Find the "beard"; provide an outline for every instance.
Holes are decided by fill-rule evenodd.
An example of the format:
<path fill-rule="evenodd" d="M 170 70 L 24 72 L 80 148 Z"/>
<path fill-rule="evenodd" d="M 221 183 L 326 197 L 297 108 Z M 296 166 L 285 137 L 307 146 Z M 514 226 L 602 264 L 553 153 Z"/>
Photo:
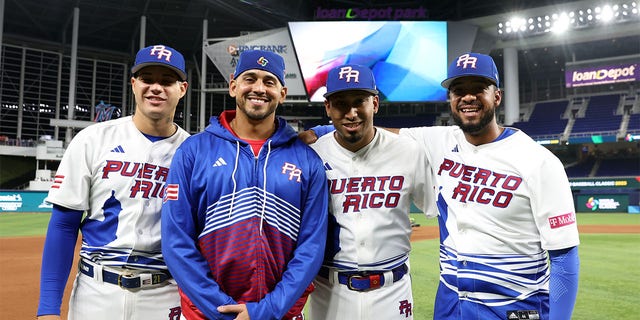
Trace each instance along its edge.
<path fill-rule="evenodd" d="M 274 114 L 277 108 L 277 104 L 275 105 L 269 105 L 266 109 L 260 108 L 253 108 L 244 104 L 237 104 L 238 108 L 243 113 L 247 116 L 248 119 L 255 121 L 260 121 L 264 120 L 268 118 L 273 114 Z"/>
<path fill-rule="evenodd" d="M 495 116 L 495 108 L 492 108 L 486 112 L 485 112 L 478 123 L 469 123 L 465 124 L 459 114 L 454 112 L 452 115 L 455 124 L 464 132 L 472 135 L 476 134 L 480 134 L 487 125 L 492 122 Z"/>

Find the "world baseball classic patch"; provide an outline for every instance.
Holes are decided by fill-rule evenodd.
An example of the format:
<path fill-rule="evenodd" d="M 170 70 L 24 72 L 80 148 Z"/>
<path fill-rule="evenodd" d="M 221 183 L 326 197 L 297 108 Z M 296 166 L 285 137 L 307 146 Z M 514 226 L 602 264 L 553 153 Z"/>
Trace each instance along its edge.
<path fill-rule="evenodd" d="M 539 320 L 540 318 L 539 314 L 537 310 L 514 310 L 510 311 L 507 311 L 506 318 L 508 320 L 529 319 L 534 319 Z"/>

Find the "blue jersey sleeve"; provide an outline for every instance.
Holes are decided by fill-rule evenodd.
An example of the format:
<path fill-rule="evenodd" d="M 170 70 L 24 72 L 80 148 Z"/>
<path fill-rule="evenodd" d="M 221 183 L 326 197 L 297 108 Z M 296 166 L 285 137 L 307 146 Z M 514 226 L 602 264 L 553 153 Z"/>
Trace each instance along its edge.
<path fill-rule="evenodd" d="M 335 129 L 336 128 L 332 125 L 318 125 L 311 128 L 309 129 L 311 130 L 315 133 L 318 138 L 329 133 L 333 132 Z"/>
<path fill-rule="evenodd" d="M 162 252 L 167 266 L 180 288 L 197 308 L 208 317 L 212 319 L 234 319 L 235 315 L 228 314 L 224 315 L 217 311 L 217 307 L 221 305 L 236 304 L 234 300 L 222 291 L 217 283 L 209 275 L 209 265 L 196 246 L 198 236 L 197 225 L 197 212 L 192 212 L 191 208 L 197 208 L 199 199 L 194 198 L 190 189 L 194 160 L 193 155 L 184 143 L 175 153 L 170 168 L 167 181 L 167 188 L 177 188 L 177 195 L 163 203 L 161 218 L 161 242 Z"/>
<path fill-rule="evenodd" d="M 550 307 L 549 320 L 570 320 L 576 299 L 578 287 L 579 267 L 578 246 L 566 249 L 549 251 L 551 265 L 549 290 L 550 294 Z"/>
<path fill-rule="evenodd" d="M 83 211 L 74 210 L 54 205 L 49 223 L 44 245 L 42 260 L 40 284 L 40 295 L 37 313 L 38 316 L 45 315 L 60 315 L 62 299 L 64 291 L 73 261 L 74 252 L 78 234 L 83 215 Z"/>
<path fill-rule="evenodd" d="M 275 289 L 258 302 L 247 303 L 247 308 L 251 319 L 281 319 L 294 304 L 313 280 L 321 266 L 325 251 L 328 217 L 328 204 L 329 198 L 326 175 L 321 160 L 314 155 L 310 165 L 312 167 L 307 196 L 302 214 L 302 220 L 296 248 L 292 259 L 288 262 L 286 270 L 282 276 L 282 280 L 276 285 Z"/>

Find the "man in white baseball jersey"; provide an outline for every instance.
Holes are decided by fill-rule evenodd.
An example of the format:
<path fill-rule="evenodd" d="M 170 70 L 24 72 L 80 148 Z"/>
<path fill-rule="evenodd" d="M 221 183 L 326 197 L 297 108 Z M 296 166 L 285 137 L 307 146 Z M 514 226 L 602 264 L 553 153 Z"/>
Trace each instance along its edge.
<path fill-rule="evenodd" d="M 440 257 L 441 277 L 435 303 L 434 319 L 485 319 L 489 320 L 532 319 L 569 320 L 571 316 L 577 293 L 579 262 L 577 248 L 579 241 L 573 198 L 563 165 L 550 151 L 538 144 L 521 131 L 498 125 L 495 112 L 501 101 L 497 68 L 491 56 L 475 53 L 466 53 L 453 60 L 448 69 L 448 77 L 441 83 L 449 92 L 451 114 L 457 126 L 401 129 L 401 135 L 413 138 L 426 153 L 437 181 L 440 234 Z"/>
<path fill-rule="evenodd" d="M 421 210 L 426 205 L 436 202 L 424 153 L 418 150 L 412 141 L 384 130 L 377 130 L 373 125 L 373 118 L 379 107 L 379 97 L 372 71 L 365 66 L 349 64 L 331 69 L 328 74 L 325 108 L 335 127 L 335 133 L 323 137 L 311 146 L 323 160 L 329 184 L 330 201 L 329 228 L 323 265 L 315 280 L 316 290 L 311 294 L 310 317 L 315 320 L 324 319 L 413 319 L 413 302 L 409 263 L 411 224 L 409 217 L 412 199 Z M 431 213 L 436 214 L 433 206 Z"/>
<path fill-rule="evenodd" d="M 155 45 L 141 49 L 137 54 L 130 81 L 136 104 L 134 115 L 95 124 L 79 132 L 67 147 L 46 200 L 54 205 L 45 243 L 42 262 L 40 299 L 37 314 L 39 319 L 59 319 L 61 302 L 67 278 L 71 268 L 78 231 L 82 231 L 79 269 L 71 295 L 68 319 L 93 320 L 132 319 L 158 319 L 177 320 L 180 316 L 180 300 L 177 287 L 167 270 L 160 248 L 160 214 L 170 162 L 176 148 L 190 135 L 172 121 L 179 100 L 185 95 L 187 87 L 184 57 L 177 51 L 165 45 Z"/>
<path fill-rule="evenodd" d="M 412 138 L 426 154 L 437 182 L 440 235 L 440 280 L 434 308 L 434 319 L 480 319 L 487 320 L 540 319 L 567 320 L 571 318 L 577 294 L 579 267 L 578 249 L 579 241 L 573 198 L 565 171 L 560 161 L 549 151 L 518 130 L 498 125 L 494 112 L 502 100 L 497 69 L 491 56 L 475 53 L 466 53 L 454 60 L 448 68 L 448 78 L 441 83 L 449 92 L 451 114 L 457 126 L 408 128 L 400 130 L 400 135 Z M 315 130 L 316 134 L 327 130 L 326 126 Z M 309 131 L 304 140 L 313 141 Z"/>

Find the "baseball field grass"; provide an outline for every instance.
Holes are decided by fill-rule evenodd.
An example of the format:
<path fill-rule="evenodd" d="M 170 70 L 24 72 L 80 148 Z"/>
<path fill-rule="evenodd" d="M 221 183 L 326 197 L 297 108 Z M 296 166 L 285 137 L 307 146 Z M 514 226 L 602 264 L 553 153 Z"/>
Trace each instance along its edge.
<path fill-rule="evenodd" d="M 572 319 L 577 320 L 607 319 L 624 320 L 638 319 L 637 309 L 640 304 L 640 267 L 640 233 L 581 233 L 579 251 L 581 267 L 578 297 Z M 438 280 L 438 239 L 416 241 L 412 243 L 411 265 L 414 296 L 413 314 L 416 320 L 433 319 L 432 311 Z M 47 213 L 20 214 L 14 213 L 0 213 L 0 237 L 41 236 L 45 235 L 49 217 Z M 631 225 L 640 226 L 640 214 L 578 214 L 578 225 Z M 412 214 L 416 222 L 422 226 L 437 226 L 437 219 L 427 219 L 421 214 Z M 1 245 L 0 254 L 4 254 Z"/>

